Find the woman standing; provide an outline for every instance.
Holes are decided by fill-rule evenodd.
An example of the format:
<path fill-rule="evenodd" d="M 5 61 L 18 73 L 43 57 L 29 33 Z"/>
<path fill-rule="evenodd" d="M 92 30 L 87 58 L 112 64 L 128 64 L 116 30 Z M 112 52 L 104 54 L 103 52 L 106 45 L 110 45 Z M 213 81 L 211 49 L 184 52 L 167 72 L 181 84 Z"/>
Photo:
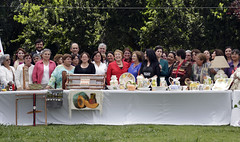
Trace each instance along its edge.
<path fill-rule="evenodd" d="M 119 81 L 119 77 L 124 73 L 127 72 L 128 68 L 128 63 L 123 61 L 123 53 L 122 51 L 117 49 L 114 53 L 115 61 L 111 62 L 108 66 L 107 73 L 107 84 L 110 85 L 111 76 L 113 75 L 117 75 L 116 76 Z"/>
<path fill-rule="evenodd" d="M 224 55 L 228 63 L 232 62 L 231 53 L 232 55 L 232 50 L 231 46 L 227 46 L 225 49 L 225 55 Z"/>
<path fill-rule="evenodd" d="M 209 76 L 210 76 L 210 71 L 209 66 L 210 68 L 210 63 L 207 63 L 206 55 L 203 53 L 199 53 L 196 58 L 196 64 L 193 64 L 192 67 L 192 80 L 195 81 L 200 81 L 198 82 L 203 83 L 204 77 Z"/>
<path fill-rule="evenodd" d="M 225 72 L 228 76 L 229 77 L 235 72 L 238 67 L 240 67 L 240 57 L 239 59 L 240 55 L 240 51 L 237 49 L 233 49 L 235 50 L 232 50 L 231 56 L 232 62 L 229 63 L 230 68 L 227 68 L 224 70 Z"/>
<path fill-rule="evenodd" d="M 124 56 L 123 61 L 124 61 L 128 63 L 128 67 L 131 65 L 132 61 L 132 53 L 130 49 L 129 48 L 125 48 L 123 52 L 123 58 Z"/>
<path fill-rule="evenodd" d="M 28 53 L 24 55 L 24 64 L 19 65 L 16 71 L 16 81 L 17 89 L 21 90 L 24 89 L 28 87 L 28 84 L 32 84 L 32 75 L 34 67 L 35 66 L 31 64 L 32 60 L 31 56 Z M 23 73 L 24 71 L 25 81 L 25 88 L 24 88 L 23 81 Z"/>
<path fill-rule="evenodd" d="M 143 60 L 142 53 L 139 51 L 134 51 L 132 55 L 132 60 L 133 62 L 128 69 L 128 72 L 134 75 L 135 79 L 137 79 L 137 75 L 139 74 L 139 71 L 141 67 L 142 61 Z"/>
<path fill-rule="evenodd" d="M 94 65 L 96 70 L 96 74 L 101 75 L 105 75 L 107 71 L 107 66 L 104 62 L 103 64 L 103 59 L 101 53 L 99 51 L 95 51 L 93 54 L 92 58 L 93 62 L 92 62 Z"/>
<path fill-rule="evenodd" d="M 208 50 L 205 50 L 204 53 L 206 56 L 206 61 L 207 63 L 211 63 L 210 58 L 211 58 L 210 53 Z"/>
<path fill-rule="evenodd" d="M 177 62 L 173 65 L 173 69 L 171 75 L 172 78 L 175 78 L 180 77 L 180 81 L 179 79 L 181 85 L 185 85 L 185 80 L 186 78 L 190 78 L 192 73 L 192 67 L 191 63 L 185 60 L 186 55 L 185 50 L 181 49 L 179 50 L 177 50 L 176 55 Z"/>
<path fill-rule="evenodd" d="M 54 57 L 54 62 L 55 62 L 57 66 L 63 63 L 62 58 L 63 55 L 61 54 L 56 54 Z"/>
<path fill-rule="evenodd" d="M 41 51 L 41 60 L 36 63 L 34 68 L 33 71 L 32 77 L 33 83 L 41 84 L 45 86 L 46 85 L 48 84 L 50 78 L 52 73 L 54 70 L 56 66 L 55 62 L 51 60 L 50 61 L 51 51 L 49 49 L 45 49 Z"/>
<path fill-rule="evenodd" d="M 74 74 L 95 74 L 96 72 L 94 65 L 91 63 L 90 56 L 87 52 L 83 52 L 80 56 L 80 64 L 75 67 Z"/>
<path fill-rule="evenodd" d="M 24 63 L 24 56 L 26 52 L 25 51 L 23 48 L 19 48 L 16 52 L 15 56 L 15 60 L 14 65 L 15 71 L 17 69 L 18 65 L 20 65 Z"/>
<path fill-rule="evenodd" d="M 138 73 L 144 76 L 144 78 L 149 78 L 149 79 L 155 76 L 157 77 L 157 84 L 159 87 L 160 83 L 160 78 L 159 78 L 161 73 L 160 70 L 159 63 L 158 61 L 155 53 L 154 50 L 150 49 L 147 49 L 144 54 L 145 60 L 142 64 L 140 69 L 140 73 Z"/>
<path fill-rule="evenodd" d="M 0 70 L 1 74 L 1 83 L 5 85 L 6 87 L 9 84 L 13 83 L 14 81 L 15 83 L 15 68 L 11 66 L 10 65 L 11 61 L 10 56 L 9 54 L 2 55 L 3 57 L 2 56 L 3 60 L 2 65 Z"/>
<path fill-rule="evenodd" d="M 170 51 L 167 58 L 168 64 L 168 69 L 169 73 L 166 79 L 168 84 L 169 86 L 170 84 L 169 79 L 168 79 L 170 76 L 172 72 L 174 63 L 176 62 L 176 53 L 172 51 Z"/>
<path fill-rule="evenodd" d="M 62 88 L 62 72 L 65 71 L 69 74 L 73 74 L 74 73 L 74 69 L 75 67 L 71 65 L 72 61 L 72 56 L 69 54 L 64 54 L 62 58 L 63 60 L 63 64 L 57 66 L 51 75 L 51 77 L 47 87 L 46 87 L 47 89 L 54 88 L 55 88 L 55 82 L 56 84 L 56 88 Z"/>
<path fill-rule="evenodd" d="M 79 59 L 78 55 L 74 54 L 72 56 L 72 64 L 73 66 L 77 66 L 79 63 Z"/>
<path fill-rule="evenodd" d="M 107 53 L 107 64 L 108 64 L 114 61 L 114 53 L 110 51 Z"/>
<path fill-rule="evenodd" d="M 156 45 L 155 52 L 156 56 L 158 61 L 160 65 L 159 64 L 161 74 L 159 75 L 162 77 L 166 77 L 168 74 L 168 62 L 166 60 L 162 59 L 163 48 L 162 47 L 158 45 L 157 47 Z"/>

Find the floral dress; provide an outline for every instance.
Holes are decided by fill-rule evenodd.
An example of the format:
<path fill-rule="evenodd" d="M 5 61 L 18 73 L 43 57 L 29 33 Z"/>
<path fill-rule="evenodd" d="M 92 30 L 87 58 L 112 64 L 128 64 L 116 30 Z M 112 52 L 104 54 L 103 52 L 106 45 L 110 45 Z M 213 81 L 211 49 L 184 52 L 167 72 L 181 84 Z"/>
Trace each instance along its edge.
<path fill-rule="evenodd" d="M 48 84 L 50 86 L 53 88 L 55 88 L 55 82 L 56 84 L 56 88 L 62 88 L 62 72 L 65 71 L 69 74 L 73 74 L 74 72 L 75 67 L 73 67 L 70 71 L 66 69 L 65 69 L 63 65 L 58 65 L 53 72 L 52 71 L 51 77 Z"/>

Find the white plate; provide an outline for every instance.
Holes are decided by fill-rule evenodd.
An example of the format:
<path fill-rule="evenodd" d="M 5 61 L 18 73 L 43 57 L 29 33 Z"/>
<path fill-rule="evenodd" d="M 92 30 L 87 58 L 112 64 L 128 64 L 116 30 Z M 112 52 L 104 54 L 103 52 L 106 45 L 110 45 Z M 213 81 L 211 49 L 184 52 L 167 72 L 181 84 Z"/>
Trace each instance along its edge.
<path fill-rule="evenodd" d="M 133 76 L 131 73 L 124 73 L 120 76 L 119 80 L 120 84 L 124 84 L 125 87 L 127 85 L 125 84 L 129 81 L 131 81 L 133 83 L 137 82 L 135 80 L 134 74 Z"/>

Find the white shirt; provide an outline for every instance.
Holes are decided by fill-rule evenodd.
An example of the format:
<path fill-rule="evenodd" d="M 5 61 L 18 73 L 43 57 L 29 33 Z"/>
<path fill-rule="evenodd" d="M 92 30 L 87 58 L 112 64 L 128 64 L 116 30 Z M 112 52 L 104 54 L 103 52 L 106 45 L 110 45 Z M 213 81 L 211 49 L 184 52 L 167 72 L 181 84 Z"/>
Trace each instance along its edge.
<path fill-rule="evenodd" d="M 23 87 L 23 70 L 24 64 L 22 64 L 18 66 L 16 72 L 15 73 L 15 77 L 17 88 Z M 32 84 L 32 74 L 34 67 L 34 65 L 31 65 L 28 69 L 28 76 L 29 80 L 28 84 Z"/>
<path fill-rule="evenodd" d="M 44 68 L 43 77 L 41 83 L 42 84 L 48 84 L 49 80 L 49 64 L 47 65 L 44 64 Z"/>
<path fill-rule="evenodd" d="M 14 81 L 13 78 L 14 74 L 15 76 L 15 71 L 14 67 L 10 66 L 10 68 L 13 70 L 9 70 L 4 66 L 0 66 L 1 81 L 1 83 L 3 83 L 6 87 L 9 82 L 10 81 Z"/>
<path fill-rule="evenodd" d="M 104 62 L 103 64 L 101 61 L 99 66 L 93 61 L 92 63 L 94 64 L 96 72 L 95 74 L 101 75 L 105 75 L 105 74 L 107 71 L 107 66 Z"/>

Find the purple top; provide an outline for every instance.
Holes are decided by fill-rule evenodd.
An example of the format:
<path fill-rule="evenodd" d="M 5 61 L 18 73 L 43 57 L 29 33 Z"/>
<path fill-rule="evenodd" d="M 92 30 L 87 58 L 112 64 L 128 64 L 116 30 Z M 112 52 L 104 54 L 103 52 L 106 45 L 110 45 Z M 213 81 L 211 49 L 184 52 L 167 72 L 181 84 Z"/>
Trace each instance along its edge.
<path fill-rule="evenodd" d="M 234 73 L 236 69 L 234 69 L 233 61 L 229 63 L 230 68 L 228 68 L 224 69 L 225 74 L 229 77 L 233 74 L 231 73 Z M 240 59 L 239 62 L 237 66 L 237 68 L 240 67 Z"/>

